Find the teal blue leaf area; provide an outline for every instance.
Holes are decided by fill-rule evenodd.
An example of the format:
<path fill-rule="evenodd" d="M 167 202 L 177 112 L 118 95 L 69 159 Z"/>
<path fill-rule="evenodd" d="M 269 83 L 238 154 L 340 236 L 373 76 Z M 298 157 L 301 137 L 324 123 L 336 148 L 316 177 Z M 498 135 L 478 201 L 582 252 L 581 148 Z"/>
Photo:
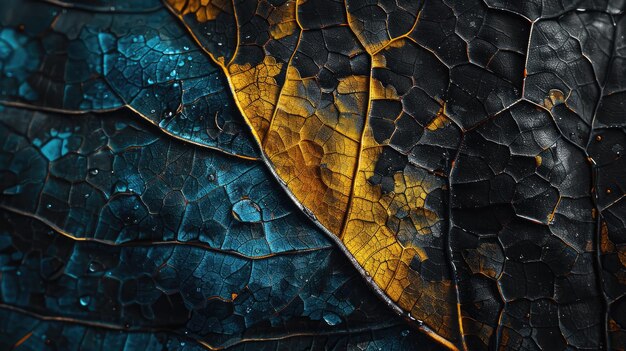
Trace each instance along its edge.
<path fill-rule="evenodd" d="M 33 350 L 55 345 L 60 349 L 119 349 L 135 350 L 136 345 L 152 345 L 151 349 L 178 349 L 187 344 L 212 348 L 253 349 L 343 349 L 353 344 L 372 349 L 412 349 L 416 342 L 430 342 L 387 308 L 371 291 L 344 254 L 295 208 L 260 161 L 242 159 L 170 137 L 154 126 L 133 118 L 134 113 L 126 109 L 106 113 L 75 116 L 5 106 L 0 119 L 0 263 L 2 267 L 0 302 L 6 346 L 16 343 L 15 337 L 33 332 L 28 343 Z"/>
<path fill-rule="evenodd" d="M 345 254 L 295 206 L 262 161 L 249 131 L 230 97 L 225 77 L 158 1 L 8 1 L 0 5 L 0 350 L 441 350 L 439 346 L 398 315 L 376 296 Z"/>
<path fill-rule="evenodd" d="M 72 113 L 97 112 L 115 110 L 126 105 L 137 113 L 137 118 L 143 118 L 175 137 L 205 146 L 218 148 L 225 152 L 254 158 L 258 157 L 258 151 L 228 91 L 226 79 L 209 57 L 162 5 L 149 1 L 143 11 L 139 4 L 143 1 L 129 1 L 135 5 L 105 7 L 119 10 L 104 12 L 98 7 L 92 11 L 86 10 L 85 4 L 71 7 L 53 6 L 42 1 L 5 0 L 0 5 L 0 101 L 11 104 Z"/>

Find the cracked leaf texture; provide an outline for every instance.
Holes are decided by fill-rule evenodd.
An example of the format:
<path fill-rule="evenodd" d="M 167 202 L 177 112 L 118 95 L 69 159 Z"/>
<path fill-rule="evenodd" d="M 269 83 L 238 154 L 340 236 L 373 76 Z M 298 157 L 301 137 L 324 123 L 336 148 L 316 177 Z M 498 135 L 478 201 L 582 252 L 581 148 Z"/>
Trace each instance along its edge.
<path fill-rule="evenodd" d="M 7 272 L 2 274 L 2 331 L 21 335 L 7 346 L 25 345 L 54 331 L 55 340 L 86 340 L 98 329 L 102 349 L 121 341 L 110 331 L 133 329 L 133 342 L 177 348 L 187 340 L 208 348 L 405 349 L 446 347 L 455 350 L 625 350 L 626 340 L 626 123 L 626 3 L 621 0 L 378 0 L 147 0 L 126 2 L 111 0 L 11 0 L 0 6 L 0 101 L 2 235 L 0 253 Z M 404 332 L 404 327 L 420 329 L 435 341 Z M 177 327 L 173 334 L 162 332 L 168 317 Z M 96 261 L 95 271 L 83 269 Z"/>
<path fill-rule="evenodd" d="M 422 328 L 450 348 L 573 349 L 623 348 L 624 260 L 616 261 L 623 244 L 622 175 L 615 173 L 624 138 L 622 85 L 623 68 L 622 1 L 518 1 L 469 0 L 379 1 L 235 1 L 208 19 L 193 1 L 166 0 L 167 4 L 226 73 L 237 104 L 262 148 L 263 156 L 288 191 L 311 216 L 341 243 L 375 285 L 399 309 L 424 323 Z M 200 29 L 235 22 L 227 42 Z"/>

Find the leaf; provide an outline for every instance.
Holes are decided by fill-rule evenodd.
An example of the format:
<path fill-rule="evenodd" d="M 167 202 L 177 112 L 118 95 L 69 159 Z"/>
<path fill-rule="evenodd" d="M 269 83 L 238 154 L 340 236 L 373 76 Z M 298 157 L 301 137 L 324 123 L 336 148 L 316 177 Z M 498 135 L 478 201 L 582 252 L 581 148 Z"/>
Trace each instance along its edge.
<path fill-rule="evenodd" d="M 184 348 L 193 347 L 240 349 L 308 347 L 342 349 L 356 345 L 406 349 L 419 342 L 434 350 L 439 349 L 378 301 L 348 261 L 310 221 L 292 205 L 259 161 L 242 159 L 170 137 L 125 109 L 100 114 L 86 113 L 79 117 L 7 107 L 0 116 L 0 136 L 4 142 L 0 149 L 0 261 L 2 265 L 0 344 L 9 349 L 18 343 L 25 349 L 52 347 L 87 350 Z"/>
<path fill-rule="evenodd" d="M 21 6 L 22 1 L 10 0 L 1 5 L 6 9 L 0 16 L 0 39 L 7 43 L 6 55 L 1 66 L 3 77 L 0 99 L 7 103 L 75 114 L 90 111 L 108 111 L 128 106 L 143 118 L 158 126 L 169 134 L 196 144 L 214 148 L 250 159 L 259 157 L 257 149 L 248 135 L 248 129 L 232 107 L 233 101 L 225 87 L 225 79 L 218 69 L 162 6 L 147 13 L 134 8 L 117 7 L 121 12 L 87 12 L 65 9 L 29 0 L 26 6 Z M 31 19 L 32 13 L 38 13 L 37 21 Z"/>
<path fill-rule="evenodd" d="M 3 2 L 1 19 L 4 44 L 10 44 L 0 62 L 3 105 L 0 109 L 0 266 L 2 270 L 0 344 L 4 348 L 36 349 L 55 348 L 88 350 L 221 348 L 236 349 L 330 349 L 363 348 L 410 349 L 417 343 L 430 350 L 440 349 L 380 303 L 341 252 L 294 207 L 259 161 L 252 141 L 215 66 L 189 41 L 167 12 L 154 9 L 149 1 L 129 4 L 109 2 L 87 3 L 54 0 L 51 5 L 34 2 Z M 184 69 L 176 68 L 179 76 L 172 79 L 170 68 L 186 59 Z M 156 100 L 153 95 L 174 92 Z M 214 118 L 203 119 L 205 112 Z"/>
<path fill-rule="evenodd" d="M 623 2 L 615 0 L 538 1 L 349 1 L 164 1 L 172 17 L 153 0 L 132 2 L 49 0 L 4 3 L 0 19 L 0 98 L 8 109 L 0 112 L 4 154 L 0 160 L 3 211 L 7 254 L 3 256 L 3 295 L 16 309 L 37 309 L 39 313 L 85 314 L 80 293 L 89 283 L 55 286 L 57 280 L 90 281 L 64 269 L 73 260 L 64 250 L 75 246 L 88 256 L 106 252 L 139 272 L 146 257 L 174 258 L 177 248 L 185 254 L 175 262 L 184 270 L 210 260 L 221 267 L 248 267 L 249 277 L 213 275 L 199 292 L 228 299 L 212 290 L 255 283 L 252 328 L 246 319 L 233 329 L 199 333 L 188 341 L 237 348 L 411 348 L 426 341 L 403 338 L 404 324 L 377 310 L 361 320 L 345 309 L 314 313 L 292 306 L 268 318 L 267 302 L 310 301 L 300 295 L 311 287 L 296 276 L 299 270 L 319 269 L 319 277 L 355 277 L 327 284 L 329 292 L 357 287 L 349 301 L 375 298 L 361 290 L 370 285 L 391 307 L 442 344 L 453 349 L 624 349 L 626 280 L 624 183 L 622 154 L 626 130 L 623 121 Z M 150 294 L 139 297 L 143 308 L 123 308 L 104 316 L 112 325 L 65 330 L 74 320 L 45 322 L 56 329 L 54 341 L 81 336 L 126 327 L 120 316 L 133 316 L 133 328 L 160 324 L 162 319 L 151 319 Z M 205 311 L 206 320 L 222 319 L 224 309 L 204 306 L 195 285 L 179 287 L 186 278 L 169 275 L 177 311 Z M 179 321 L 176 331 L 143 330 L 136 340 L 175 347 L 191 320 L 172 313 L 166 315 Z M 9 323 L 1 330 L 12 337 L 8 347 L 31 344 L 45 335 L 29 326 L 17 330 Z M 366 279 L 359 283 L 357 271 L 349 270 L 321 231 L 347 251 Z M 144 281 L 119 289 L 123 306 L 136 304 L 133 295 Z M 293 288 L 279 294 L 267 283 L 282 276 Z M 73 298 L 67 305 L 43 298 L 59 291 Z M 292 323 L 316 335 L 290 333 Z M 13 309 L 7 320 L 33 312 Z M 117 281 L 138 279 L 130 272 L 119 275 Z M 27 237 L 52 230 L 51 239 Z M 68 122 L 66 113 L 79 114 L 78 122 Z M 305 214 L 323 229 L 314 229 Z M 230 295 L 231 302 L 248 295 Z M 141 276 L 155 275 L 147 268 Z M 114 344 L 122 337 L 109 336 Z"/>
<path fill-rule="evenodd" d="M 263 150 L 264 159 L 307 213 L 344 245 L 379 290 L 398 308 L 426 324 L 421 328 L 450 348 L 463 349 L 592 349 L 623 344 L 623 277 L 626 267 L 615 259 L 621 255 L 623 218 L 621 176 L 614 172 L 620 165 L 624 128 L 620 106 L 623 69 L 622 1 L 540 2 L 467 1 L 381 2 L 369 5 L 360 1 L 237 1 L 229 3 L 165 0 L 167 5 L 226 74 L 236 101 Z M 599 185 L 616 193 L 606 211 L 607 194 L 599 195 Z M 229 28 L 217 38 L 206 28 Z M 606 168 L 594 160 L 607 157 Z"/>

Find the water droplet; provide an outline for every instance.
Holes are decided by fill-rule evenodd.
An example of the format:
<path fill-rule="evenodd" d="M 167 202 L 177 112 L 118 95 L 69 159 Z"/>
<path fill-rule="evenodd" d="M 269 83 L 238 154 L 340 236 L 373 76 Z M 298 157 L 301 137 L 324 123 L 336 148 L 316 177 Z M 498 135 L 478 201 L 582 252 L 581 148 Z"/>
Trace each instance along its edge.
<path fill-rule="evenodd" d="M 181 60 L 181 61 L 178 62 L 178 66 L 181 67 L 185 65 L 185 62 Z"/>
<path fill-rule="evenodd" d="M 152 78 L 148 78 L 147 81 L 148 84 L 154 84 L 155 82 Z"/>
<path fill-rule="evenodd" d="M 187 344 L 186 343 L 181 341 L 180 344 L 181 347 L 183 347 Z"/>
<path fill-rule="evenodd" d="M 341 323 L 341 318 L 337 315 L 336 314 L 331 312 L 328 312 L 323 315 L 324 322 L 325 321 L 329 326 L 333 326 L 338 324 Z"/>
<path fill-rule="evenodd" d="M 163 118 L 166 119 L 172 118 L 174 116 L 174 112 L 170 110 L 166 110 L 168 109 L 164 110 L 163 114 Z"/>
<path fill-rule="evenodd" d="M 81 306 L 88 306 L 91 300 L 91 297 L 86 295 L 80 297 L 79 300 Z"/>
<path fill-rule="evenodd" d="M 127 187 L 126 183 L 119 181 L 121 182 L 117 182 L 114 186 L 114 193 L 126 192 L 127 191 Z"/>
<path fill-rule="evenodd" d="M 99 172 L 100 171 L 96 168 L 93 168 L 89 170 L 89 174 L 93 176 L 96 176 Z"/>
<path fill-rule="evenodd" d="M 401 336 L 404 337 L 408 336 L 409 334 L 409 330 L 404 330 L 401 332 Z"/>
<path fill-rule="evenodd" d="M 258 204 L 249 199 L 243 199 L 233 204 L 231 211 L 235 219 L 241 222 L 256 223 L 260 222 L 262 219 L 261 213 L 261 209 Z"/>
<path fill-rule="evenodd" d="M 187 46 L 183 46 L 183 49 L 187 51 L 191 49 Z"/>
<path fill-rule="evenodd" d="M 88 267 L 89 272 L 91 272 L 93 273 L 101 270 L 102 268 L 102 266 L 97 262 L 91 261 Z"/>
<path fill-rule="evenodd" d="M 52 204 L 47 204 L 46 207 L 47 208 L 49 209 L 52 208 Z"/>
<path fill-rule="evenodd" d="M 245 310 L 246 314 L 249 314 L 252 310 L 253 309 L 249 306 L 245 308 L 247 309 Z"/>
<path fill-rule="evenodd" d="M 172 70 L 170 73 L 170 76 L 174 77 L 175 75 L 176 77 L 177 71 L 176 70 Z"/>

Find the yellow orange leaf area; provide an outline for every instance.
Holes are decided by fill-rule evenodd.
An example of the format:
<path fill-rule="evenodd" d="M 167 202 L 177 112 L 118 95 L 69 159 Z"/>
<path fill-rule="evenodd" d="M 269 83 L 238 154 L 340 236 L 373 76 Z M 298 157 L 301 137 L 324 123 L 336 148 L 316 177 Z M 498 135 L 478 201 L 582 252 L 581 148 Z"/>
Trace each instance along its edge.
<path fill-rule="evenodd" d="M 429 131 L 434 131 L 438 129 L 443 128 L 451 123 L 450 119 L 445 115 L 443 107 L 439 112 L 435 119 L 432 120 L 426 127 Z"/>
<path fill-rule="evenodd" d="M 447 280 L 434 282 L 426 281 L 409 265 L 416 257 L 422 262 L 429 259 L 423 247 L 413 244 L 423 238 L 425 243 L 432 234 L 430 228 L 439 220 L 434 213 L 426 208 L 425 201 L 427 194 L 434 187 L 416 172 L 407 171 L 394 175 L 394 192 L 382 194 L 380 187 L 372 185 L 367 180 L 372 176 L 380 148 L 373 145 L 375 142 L 370 132 L 366 132 L 363 144 L 373 146 L 362 151 L 359 171 L 355 180 L 355 190 L 342 240 L 348 250 L 371 276 L 374 282 L 401 308 L 424 322 L 438 334 L 448 339 L 454 339 L 455 309 L 456 299 L 451 281 Z M 412 219 L 413 227 L 395 229 L 390 220 L 400 211 L 407 212 Z M 410 240 L 400 240 L 403 236 Z"/>
<path fill-rule="evenodd" d="M 276 82 L 275 78 L 281 71 L 282 64 L 276 62 L 274 58 L 266 56 L 262 62 L 253 67 L 248 64 L 241 65 L 233 64 L 228 67 L 228 71 L 231 83 L 235 88 L 235 94 L 238 104 L 257 135 L 262 140 L 269 128 L 271 116 L 276 105 L 280 89 Z"/>
<path fill-rule="evenodd" d="M 346 24 L 361 42 L 360 52 L 341 53 L 349 58 L 366 54 L 369 58 L 370 74 L 336 75 L 337 84 L 332 89 L 322 83 L 319 75 L 304 76 L 292 61 L 304 55 L 301 51 L 303 26 L 298 22 L 296 1 L 288 1 L 270 11 L 265 8 L 268 39 L 287 43 L 286 39 L 297 36 L 298 40 L 289 57 L 276 56 L 267 45 L 263 50 L 265 56 L 255 64 L 247 63 L 239 48 L 230 64 L 217 60 L 227 76 L 237 104 L 274 171 L 301 205 L 310 211 L 321 225 L 336 236 L 382 292 L 399 307 L 413 317 L 423 321 L 436 339 L 454 350 L 460 342 L 455 286 L 450 277 L 436 281 L 426 280 L 410 264 L 416 261 L 423 262 L 429 259 L 426 249 L 444 235 L 436 224 L 442 220 L 427 204 L 428 194 L 445 186 L 443 180 L 412 165 L 393 175 L 393 191 L 387 192 L 369 181 L 373 175 L 383 147 L 375 139 L 369 120 L 372 101 L 379 99 L 402 100 L 393 87 L 388 87 L 371 77 L 372 69 L 385 66 L 385 59 L 373 52 L 404 44 L 392 38 L 379 42 L 363 42 L 362 26 L 356 20 Z M 436 130 L 450 123 L 442 109 L 426 128 Z M 168 0 L 173 11 L 181 17 L 189 12 L 190 6 L 177 6 L 178 1 Z M 400 212 L 409 217 L 399 225 L 397 219 Z M 203 0 L 197 8 L 206 8 L 210 2 Z M 326 50 L 324 41 L 319 41 L 320 50 Z"/>
<path fill-rule="evenodd" d="M 351 77 L 340 82 L 338 87 L 333 93 L 333 104 L 325 103 L 321 100 L 320 89 L 315 81 L 301 79 L 296 69 L 291 67 L 269 132 L 263 146 L 265 152 L 279 176 L 303 205 L 311 210 L 322 224 L 333 233 L 339 233 L 348 204 L 359 147 L 360 130 L 357 125 L 367 105 L 367 77 Z"/>
<path fill-rule="evenodd" d="M 189 14 L 195 14 L 197 21 L 201 23 L 209 21 L 215 20 L 220 13 L 224 12 L 232 14 L 232 4 L 231 0 L 166 0 L 168 4 L 182 16 Z"/>

